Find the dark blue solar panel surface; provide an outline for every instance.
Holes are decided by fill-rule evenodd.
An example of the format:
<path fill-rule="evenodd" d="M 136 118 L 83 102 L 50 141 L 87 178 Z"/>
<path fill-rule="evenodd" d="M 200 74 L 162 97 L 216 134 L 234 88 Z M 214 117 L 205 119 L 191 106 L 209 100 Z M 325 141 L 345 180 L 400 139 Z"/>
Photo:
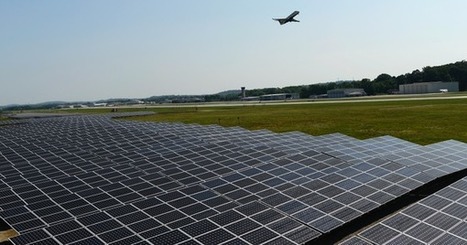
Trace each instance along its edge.
<path fill-rule="evenodd" d="M 346 240 L 341 244 L 351 244 L 352 241 L 360 240 L 367 242 L 364 244 L 405 244 L 409 243 L 414 244 L 467 244 L 467 223 L 466 219 L 467 215 L 467 177 L 464 178 L 417 202 L 397 212 Z"/>
<path fill-rule="evenodd" d="M 239 127 L 226 128 L 215 125 L 203 126 L 194 124 L 168 123 L 149 123 L 114 120 L 107 116 L 78 116 L 29 120 L 0 127 L 0 217 L 20 234 L 10 240 L 15 244 L 52 241 L 59 244 L 78 242 L 113 243 L 155 243 L 242 244 L 283 243 L 298 244 L 311 241 L 437 178 L 467 168 L 467 144 L 451 140 L 427 146 L 421 146 L 389 136 L 359 140 L 340 134 L 312 136 L 298 132 L 274 133 L 267 130 L 250 131 Z M 352 239 L 370 242 L 391 239 L 426 241 L 454 241 L 466 239 L 459 235 L 463 228 L 463 222 L 456 220 L 464 211 L 466 185 L 460 183 L 420 204 L 415 214 L 419 216 L 411 229 L 400 224 L 401 220 L 410 223 L 412 217 L 402 211 L 394 220 L 382 223 Z M 441 208 L 447 205 L 440 214 L 433 216 L 430 209 Z M 419 232 L 422 228 L 432 229 L 430 236 Z M 453 227 L 457 228 L 448 234 L 443 231 Z M 398 235 L 403 227 L 409 233 Z"/>

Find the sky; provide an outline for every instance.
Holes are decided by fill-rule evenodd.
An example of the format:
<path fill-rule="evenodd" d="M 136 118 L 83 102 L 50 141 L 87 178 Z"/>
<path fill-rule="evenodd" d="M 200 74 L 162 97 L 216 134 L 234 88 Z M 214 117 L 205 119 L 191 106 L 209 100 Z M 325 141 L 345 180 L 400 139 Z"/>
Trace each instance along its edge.
<path fill-rule="evenodd" d="M 347 80 L 373 79 L 383 72 L 395 76 L 428 66 L 442 65 L 467 59 L 467 14 L 467 0 L 397 0 L 385 1 L 363 0 L 254 0 L 195 0 L 124 0 L 40 0 L 2 0 L 0 4 L 0 105 L 37 103 L 49 101 L 93 101 L 112 98 L 145 98 L 158 95 L 193 95 L 210 94 L 244 87 L 248 89 L 293 86 Z M 281 25 L 271 18 L 285 17 L 295 10 L 301 11 L 296 17 L 300 22 Z"/>

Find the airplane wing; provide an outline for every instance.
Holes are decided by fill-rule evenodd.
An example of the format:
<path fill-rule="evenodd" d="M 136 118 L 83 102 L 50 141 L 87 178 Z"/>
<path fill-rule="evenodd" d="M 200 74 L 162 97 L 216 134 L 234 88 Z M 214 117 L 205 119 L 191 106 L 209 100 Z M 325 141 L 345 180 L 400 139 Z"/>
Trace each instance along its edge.
<path fill-rule="evenodd" d="M 284 18 L 279 18 L 277 19 L 273 18 L 273 20 L 277 21 L 281 24 L 279 25 L 282 25 L 288 22 L 288 20 Z"/>

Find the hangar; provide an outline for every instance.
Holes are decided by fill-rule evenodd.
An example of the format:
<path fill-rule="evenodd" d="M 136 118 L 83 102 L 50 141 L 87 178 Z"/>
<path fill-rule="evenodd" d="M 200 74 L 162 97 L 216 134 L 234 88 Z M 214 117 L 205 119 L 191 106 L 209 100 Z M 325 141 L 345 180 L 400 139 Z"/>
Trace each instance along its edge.
<path fill-rule="evenodd" d="M 262 95 L 260 96 L 260 100 L 283 100 L 294 99 L 298 99 L 299 97 L 299 95 L 294 93 L 280 93 L 278 94 L 270 94 Z"/>
<path fill-rule="evenodd" d="M 438 81 L 434 82 L 427 82 L 408 84 L 399 85 L 399 93 L 402 94 L 411 94 L 432 93 L 438 93 L 443 91 L 450 92 L 458 92 L 459 90 L 459 83 L 457 82 L 445 82 Z"/>
<path fill-rule="evenodd" d="M 327 92 L 328 98 L 335 98 L 352 97 L 365 96 L 367 95 L 365 91 L 363 89 L 359 88 L 350 88 L 346 89 L 340 89 L 328 90 Z"/>

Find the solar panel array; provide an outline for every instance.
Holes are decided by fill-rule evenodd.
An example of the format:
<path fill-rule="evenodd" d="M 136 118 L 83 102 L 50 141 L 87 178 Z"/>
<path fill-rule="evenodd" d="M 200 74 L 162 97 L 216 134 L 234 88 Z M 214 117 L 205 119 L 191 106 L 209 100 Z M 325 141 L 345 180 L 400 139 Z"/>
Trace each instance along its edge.
<path fill-rule="evenodd" d="M 467 178 L 464 178 L 451 185 L 398 212 L 351 237 L 341 244 L 467 244 Z"/>
<path fill-rule="evenodd" d="M 389 136 L 360 140 L 340 134 L 313 136 L 298 132 L 276 133 L 266 130 L 248 130 L 238 127 L 227 128 L 216 125 L 203 126 L 194 124 L 134 122 L 111 119 L 107 116 L 81 116 L 29 120 L 25 123 L 0 126 L 0 216 L 21 235 L 10 239 L 13 244 L 270 244 L 300 244 L 313 241 L 397 198 L 439 177 L 467 168 L 467 144 L 451 140 L 427 146 L 422 146 Z"/>

